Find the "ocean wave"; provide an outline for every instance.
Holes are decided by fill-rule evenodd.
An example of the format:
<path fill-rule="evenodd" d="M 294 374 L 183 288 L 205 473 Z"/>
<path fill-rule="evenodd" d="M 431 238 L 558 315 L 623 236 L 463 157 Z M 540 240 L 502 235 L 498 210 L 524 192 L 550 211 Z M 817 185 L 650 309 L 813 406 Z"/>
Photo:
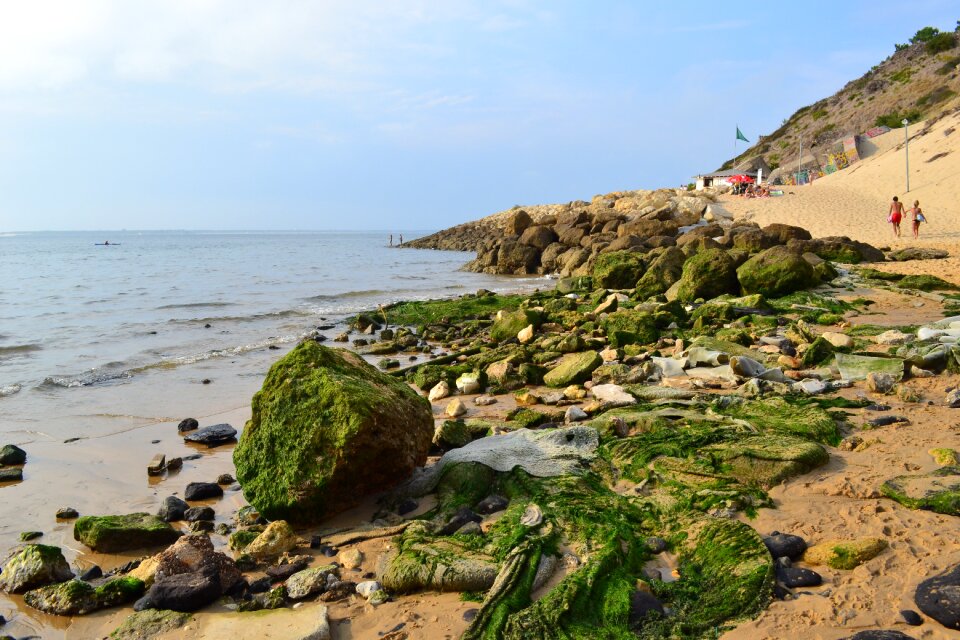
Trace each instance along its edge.
<path fill-rule="evenodd" d="M 40 344 L 32 343 L 27 344 L 6 346 L 0 346 L 0 357 L 8 355 L 15 355 L 24 353 L 28 353 L 41 350 L 43 348 Z"/>
<path fill-rule="evenodd" d="M 323 294 L 310 297 L 305 300 L 312 302 L 323 302 L 357 298 L 375 296 L 380 296 L 394 293 L 384 290 L 374 289 L 368 290 L 356 290 L 333 294 Z"/>
<path fill-rule="evenodd" d="M 310 333 L 306 332 L 300 335 L 290 335 L 270 338 L 247 344 L 221 349 L 216 349 L 188 355 L 162 359 L 158 361 L 130 369 L 129 373 L 134 374 L 156 369 L 169 369 L 217 358 L 237 356 L 275 346 L 296 342 Z"/>
<path fill-rule="evenodd" d="M 0 387 L 0 397 L 4 397 L 11 396 L 17 393 L 22 389 L 22 385 L 14 383 L 16 384 L 7 385 Z"/>
<path fill-rule="evenodd" d="M 39 387 L 51 387 L 74 388 L 91 386 L 120 381 L 132 377 L 131 373 L 127 371 L 111 372 L 106 372 L 98 370 L 94 370 L 77 376 L 50 376 L 45 378 Z"/>
<path fill-rule="evenodd" d="M 268 319 L 312 316 L 313 313 L 302 310 L 291 309 L 282 311 L 274 312 L 260 313 L 242 316 L 213 316 L 197 318 L 175 319 L 167 320 L 171 324 L 201 324 L 253 322 Z"/>
<path fill-rule="evenodd" d="M 236 306 L 235 303 L 227 302 L 199 302 L 195 303 L 189 303 L 169 304 L 156 307 L 157 310 L 176 309 L 209 308 L 216 308 L 232 306 Z"/>

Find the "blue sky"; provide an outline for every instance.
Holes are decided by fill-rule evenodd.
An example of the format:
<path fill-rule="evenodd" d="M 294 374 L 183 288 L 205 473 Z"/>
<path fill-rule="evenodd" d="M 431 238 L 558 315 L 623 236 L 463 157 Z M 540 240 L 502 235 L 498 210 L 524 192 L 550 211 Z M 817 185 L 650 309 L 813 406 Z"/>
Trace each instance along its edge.
<path fill-rule="evenodd" d="M 434 229 L 472 219 L 519 204 L 565 202 L 615 190 L 678 185 L 732 157 L 736 123 L 750 140 L 773 130 L 796 109 L 827 96 L 886 57 L 923 25 L 952 29 L 960 15 L 955 0 L 806 2 L 794 13 L 770 4 L 697 2 L 676 3 L 495 0 L 248 1 L 0 0 L 0 231 L 70 229 Z"/>

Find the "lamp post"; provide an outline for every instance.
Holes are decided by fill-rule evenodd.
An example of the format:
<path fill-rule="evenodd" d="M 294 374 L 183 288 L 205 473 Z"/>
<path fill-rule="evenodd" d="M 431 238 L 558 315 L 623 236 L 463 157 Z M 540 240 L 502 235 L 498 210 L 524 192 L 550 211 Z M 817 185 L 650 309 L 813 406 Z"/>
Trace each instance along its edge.
<path fill-rule="evenodd" d="M 906 191 L 908 194 L 910 190 L 909 169 L 909 146 L 908 123 L 908 119 L 904 118 L 901 123 L 904 125 L 905 135 L 905 140 L 906 184 Z"/>

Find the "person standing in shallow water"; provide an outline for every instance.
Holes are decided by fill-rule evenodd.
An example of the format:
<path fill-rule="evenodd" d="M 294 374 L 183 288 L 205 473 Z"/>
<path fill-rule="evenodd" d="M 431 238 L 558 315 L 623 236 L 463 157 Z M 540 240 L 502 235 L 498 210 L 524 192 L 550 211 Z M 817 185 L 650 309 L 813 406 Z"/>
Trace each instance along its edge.
<path fill-rule="evenodd" d="M 919 205 L 918 199 L 914 204 L 910 211 L 910 213 L 912 224 L 912 229 L 914 238 L 917 239 L 920 225 L 921 223 L 927 221 Z"/>
<path fill-rule="evenodd" d="M 897 196 L 894 196 L 890 205 L 888 220 L 893 226 L 894 235 L 899 238 L 901 235 L 900 225 L 903 217 L 903 205 L 899 201 Z"/>

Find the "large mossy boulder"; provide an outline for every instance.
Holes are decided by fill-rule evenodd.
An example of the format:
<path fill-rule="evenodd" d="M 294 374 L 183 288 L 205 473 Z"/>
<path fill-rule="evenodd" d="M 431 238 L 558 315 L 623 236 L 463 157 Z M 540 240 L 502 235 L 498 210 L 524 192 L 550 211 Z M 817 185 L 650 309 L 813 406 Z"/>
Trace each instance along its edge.
<path fill-rule="evenodd" d="M 597 287 L 612 289 L 622 289 L 633 288 L 644 273 L 645 264 L 642 253 L 626 250 L 598 255 L 594 264 L 592 274 L 594 282 Z"/>
<path fill-rule="evenodd" d="M 134 514 L 99 516 L 85 516 L 78 519 L 74 526 L 74 538 L 96 551 L 110 553 L 165 545 L 175 542 L 181 534 L 168 523 L 154 515 L 145 513 L 132 513 Z"/>
<path fill-rule="evenodd" d="M 677 299 L 683 302 L 689 302 L 700 298 L 711 299 L 726 294 L 736 294 L 739 289 L 735 262 L 723 249 L 709 248 L 689 258 L 684 264 L 681 277 L 677 291 Z"/>
<path fill-rule="evenodd" d="M 769 488 L 791 477 L 805 473 L 828 462 L 829 456 L 825 449 L 817 443 L 795 437 L 779 435 L 760 435 L 711 446 L 705 450 L 713 456 L 727 467 L 731 476 L 746 484 Z"/>
<path fill-rule="evenodd" d="M 668 247 L 650 263 L 648 267 L 636 284 L 635 297 L 641 300 L 664 293 L 675 283 L 679 281 L 682 275 L 683 267 L 687 257 L 680 248 Z"/>
<path fill-rule="evenodd" d="M 28 544 L 12 548 L 2 565 L 0 576 L 0 591 L 11 593 L 21 593 L 53 583 L 65 581 L 74 577 L 60 549 L 54 546 L 35 544 Z"/>
<path fill-rule="evenodd" d="M 737 277 L 745 293 L 750 294 L 761 294 L 770 298 L 781 297 L 790 293 L 812 287 L 819 283 L 813 267 L 802 255 L 788 249 L 784 246 L 774 246 L 752 257 L 737 269 Z"/>
<path fill-rule="evenodd" d="M 358 504 L 365 496 L 394 486 L 425 462 L 435 428 L 429 403 L 401 380 L 382 373 L 348 350 L 326 348 L 311 340 L 300 344 L 270 368 L 262 388 L 252 399 L 252 415 L 234 452 L 234 464 L 246 498 L 264 517 L 302 522 L 316 521 Z"/>
<path fill-rule="evenodd" d="M 629 344 L 647 344 L 656 342 L 660 335 L 653 315 L 645 312 L 630 310 L 620 310 L 605 317 L 600 323 L 601 328 L 605 331 L 610 346 L 619 347 Z"/>
<path fill-rule="evenodd" d="M 30 591 L 24 594 L 24 601 L 27 605 L 49 614 L 65 616 L 84 615 L 103 608 L 118 606 L 132 602 L 144 594 L 145 588 L 144 582 L 136 578 L 124 577 L 111 580 L 99 587 L 94 587 L 88 583 L 80 580 L 71 580 Z"/>
<path fill-rule="evenodd" d="M 598 353 L 593 351 L 569 354 L 561 359 L 559 363 L 544 375 L 544 384 L 553 387 L 565 387 L 572 384 L 580 384 L 590 379 L 593 371 L 602 364 L 602 359 Z"/>

